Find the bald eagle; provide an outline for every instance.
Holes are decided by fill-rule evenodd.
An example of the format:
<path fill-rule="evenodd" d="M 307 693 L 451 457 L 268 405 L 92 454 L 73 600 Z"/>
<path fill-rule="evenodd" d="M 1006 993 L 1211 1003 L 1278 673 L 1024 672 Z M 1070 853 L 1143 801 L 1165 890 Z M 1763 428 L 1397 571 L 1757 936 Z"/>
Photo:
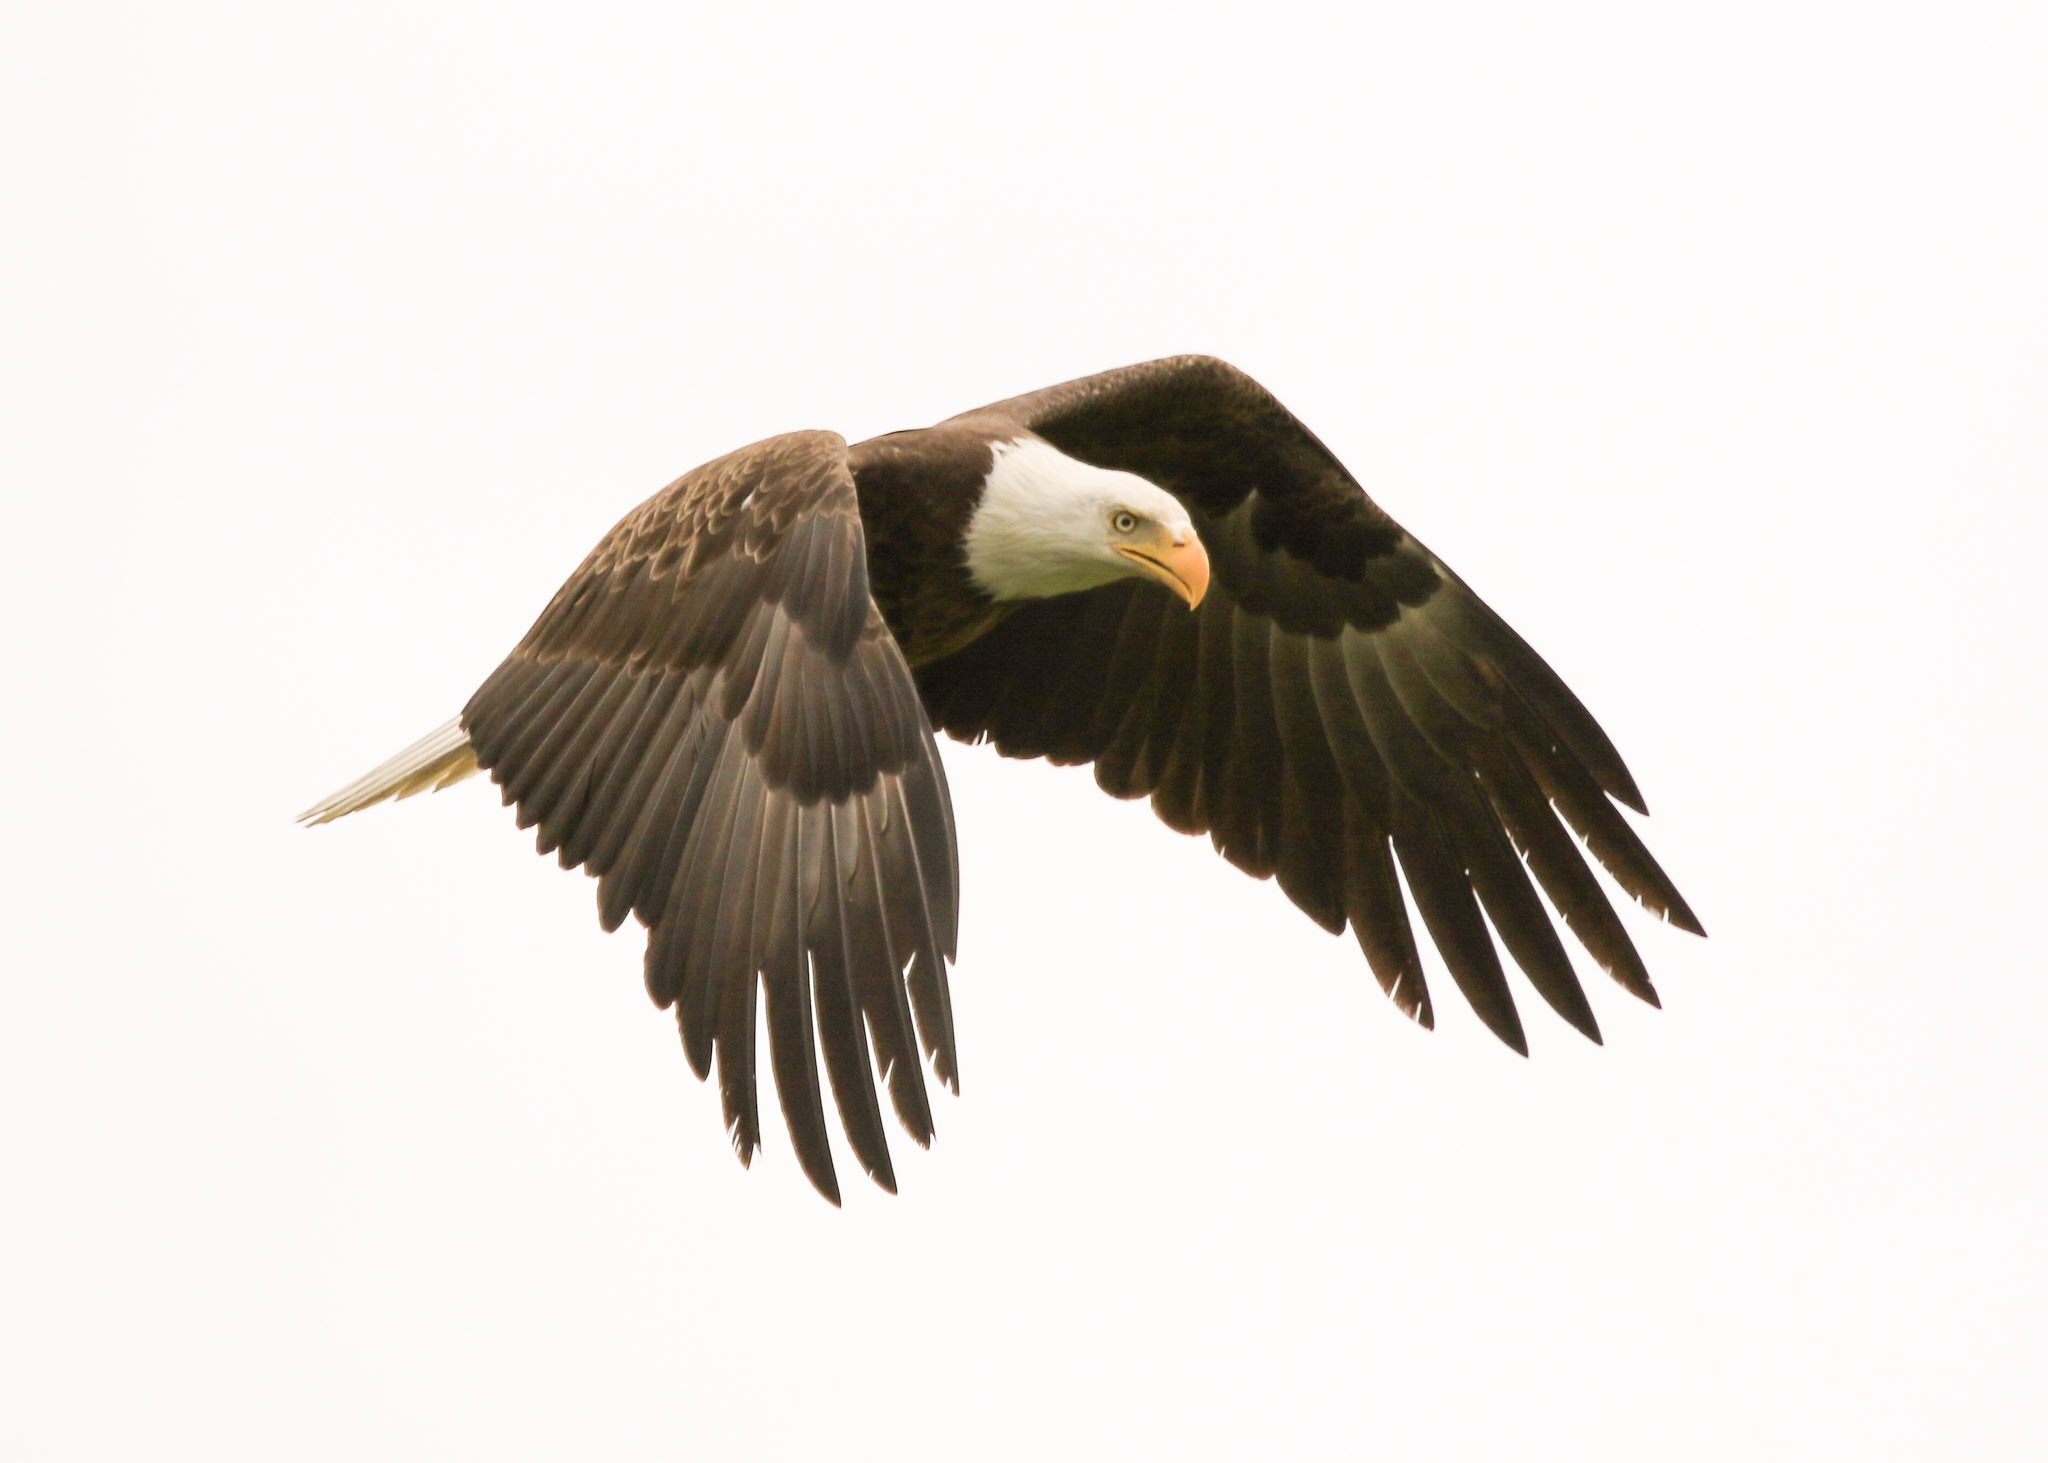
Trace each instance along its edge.
<path fill-rule="evenodd" d="M 1531 877 L 1589 953 L 1631 994 L 1658 1004 L 1641 958 L 1584 860 L 1574 833 L 1628 894 L 1675 926 L 1704 931 L 1614 804 L 1645 805 L 1613 745 L 1559 677 L 1450 570 L 1376 505 L 1319 440 L 1253 379 L 1218 359 L 1183 355 L 1102 373 L 858 444 L 821 430 L 769 438 L 688 472 L 627 515 L 589 555 L 455 719 L 301 816 L 314 824 L 486 770 L 545 852 L 594 876 L 605 930 L 633 915 L 646 927 L 645 984 L 657 1007 L 674 1009 L 688 1063 L 704 1079 L 716 1061 L 727 1128 L 743 1164 L 761 1141 L 754 1070 L 758 981 L 777 1091 L 802 1171 L 838 1203 L 818 1066 L 822 1060 L 851 1149 L 877 1185 L 895 1191 L 874 1065 L 902 1125 L 921 1146 L 934 1134 L 919 1048 L 943 1083 L 959 1090 L 946 966 L 956 958 L 959 874 L 954 819 L 934 731 L 1060 764 L 1091 763 L 1105 792 L 1136 799 L 1284 894 L 1327 931 L 1352 930 L 1376 979 L 1399 1008 L 1427 1028 L 1434 1014 L 1396 869 L 1460 992 L 1502 1042 L 1526 1054 L 1524 1033 L 1486 920 L 1547 1004 L 1596 1043 L 1599 1027 Z"/>

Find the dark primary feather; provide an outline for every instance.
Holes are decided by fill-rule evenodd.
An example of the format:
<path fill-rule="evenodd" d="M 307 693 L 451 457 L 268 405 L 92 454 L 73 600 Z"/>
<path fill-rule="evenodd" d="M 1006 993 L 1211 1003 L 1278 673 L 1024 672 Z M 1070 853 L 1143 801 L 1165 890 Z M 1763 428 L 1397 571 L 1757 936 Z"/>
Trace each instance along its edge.
<path fill-rule="evenodd" d="M 870 595 L 863 529 L 842 438 L 803 432 L 760 443 L 694 470 L 633 512 L 602 541 L 462 713 L 476 756 L 547 850 L 599 877 L 600 918 L 612 929 L 631 911 L 649 927 L 645 969 L 650 996 L 676 1011 L 684 1048 L 700 1077 L 716 1065 L 728 1125 L 743 1160 L 759 1142 L 755 1049 L 757 990 L 765 1001 L 776 1088 L 802 1169 L 823 1194 L 838 1200 L 821 1091 L 819 1051 L 854 1152 L 878 1184 L 895 1187 L 866 1048 L 872 1035 L 899 1118 L 921 1145 L 933 1136 L 918 1043 L 958 1087 L 945 969 L 957 942 L 957 855 L 943 770 L 909 670 Z"/>
<path fill-rule="evenodd" d="M 1527 1043 L 1487 922 L 1543 998 L 1584 1035 L 1599 1040 L 1595 1019 L 1529 874 L 1596 960 L 1636 996 L 1657 1001 L 1642 962 L 1580 854 L 1576 833 L 1626 892 L 1680 927 L 1699 933 L 1698 921 L 1609 799 L 1643 810 L 1642 796 L 1609 740 L 1556 674 L 1437 559 L 1379 508 L 1312 434 L 1251 378 L 1211 357 L 1175 357 L 1083 379 L 967 413 L 952 424 L 1009 434 L 1028 429 L 1078 459 L 1147 476 L 1187 505 L 1211 556 L 1211 590 L 1195 615 L 1154 587 L 1128 582 L 1022 606 L 971 645 L 916 669 L 934 725 L 965 740 L 990 740 L 1003 754 L 1095 763 L 1100 785 L 1118 797 L 1148 796 L 1169 826 L 1208 835 L 1228 860 L 1257 877 L 1274 876 L 1291 899 L 1327 929 L 1352 928 L 1381 986 L 1424 1026 L 1434 1019 L 1395 867 L 1461 991 L 1489 1028 L 1519 1052 Z"/>

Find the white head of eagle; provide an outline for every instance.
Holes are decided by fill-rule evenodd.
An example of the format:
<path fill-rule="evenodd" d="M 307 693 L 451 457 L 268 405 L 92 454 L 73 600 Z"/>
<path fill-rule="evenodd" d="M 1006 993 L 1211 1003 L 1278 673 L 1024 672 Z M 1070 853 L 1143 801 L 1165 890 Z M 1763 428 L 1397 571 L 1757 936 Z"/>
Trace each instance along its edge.
<path fill-rule="evenodd" d="M 1209 582 L 1209 560 L 1185 508 L 1167 492 L 1137 474 L 1097 467 L 1066 455 L 1042 439 L 1028 436 L 992 444 L 993 462 L 965 538 L 967 567 L 976 585 L 997 602 L 1048 597 L 1097 587 L 1125 577 L 1148 577 L 1161 583 L 1195 607 Z"/>

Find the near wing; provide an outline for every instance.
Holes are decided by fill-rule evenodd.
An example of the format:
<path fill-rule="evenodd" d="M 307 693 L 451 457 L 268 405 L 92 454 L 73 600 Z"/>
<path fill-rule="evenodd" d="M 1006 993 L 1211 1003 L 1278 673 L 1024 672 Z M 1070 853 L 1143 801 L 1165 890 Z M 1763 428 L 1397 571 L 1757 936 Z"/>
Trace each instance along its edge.
<path fill-rule="evenodd" d="M 1072 457 L 1149 477 L 1187 505 L 1211 557 L 1212 587 L 1196 613 L 1144 582 L 1127 581 L 1022 607 L 965 650 L 916 672 L 933 724 L 964 740 L 990 739 L 1002 754 L 1095 763 L 1098 782 L 1116 797 L 1150 796 L 1161 819 L 1186 833 L 1207 831 L 1223 856 L 1256 877 L 1274 876 L 1297 905 L 1333 933 L 1350 924 L 1382 987 L 1425 1027 L 1434 1021 L 1395 866 L 1461 990 L 1491 1031 L 1524 1054 L 1527 1043 L 1481 909 L 1537 990 L 1572 1025 L 1597 1042 L 1596 1021 L 1529 873 L 1592 955 L 1629 991 L 1657 1003 L 1641 959 L 1559 815 L 1634 898 L 1689 931 L 1701 926 L 1609 798 L 1643 811 L 1641 796 L 1608 739 L 1558 676 L 1456 577 L 1372 502 L 1325 447 L 1252 378 L 1211 357 L 1176 357 L 1084 379 L 968 413 L 973 420 L 1029 428 Z"/>
<path fill-rule="evenodd" d="M 950 800 L 930 728 L 903 657 L 869 596 L 863 532 L 842 438 L 815 431 L 770 439 L 694 470 L 634 511 L 601 542 L 462 713 L 462 728 L 523 827 L 539 824 L 539 849 L 598 876 L 601 923 L 614 930 L 630 910 L 649 928 L 646 986 L 658 1006 L 675 1006 L 688 1061 L 702 1078 L 716 1055 L 726 1119 L 743 1163 L 759 1143 L 754 1044 L 757 975 L 764 989 L 777 1091 L 802 1168 L 824 1195 L 839 1201 L 816 1067 L 820 1047 L 849 1140 L 871 1178 L 895 1189 L 868 1053 L 871 1034 L 899 1119 L 921 1145 L 933 1136 L 916 1037 L 943 1080 L 958 1090 L 945 962 L 956 955 L 958 872 Z"/>

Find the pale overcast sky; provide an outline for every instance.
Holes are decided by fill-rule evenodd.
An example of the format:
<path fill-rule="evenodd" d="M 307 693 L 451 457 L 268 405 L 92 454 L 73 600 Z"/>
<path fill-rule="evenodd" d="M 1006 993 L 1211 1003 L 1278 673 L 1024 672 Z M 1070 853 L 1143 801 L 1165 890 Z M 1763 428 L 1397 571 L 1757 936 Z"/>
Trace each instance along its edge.
<path fill-rule="evenodd" d="M 2038 5 L 1775 4 L 981 7 L 32 6 L 11 13 L 0 81 L 5 475 L 5 970 L 0 997 L 0 1453 L 12 1458 L 747 1457 L 2019 1458 L 2044 1455 L 2044 1264 L 2041 557 L 2048 444 L 2048 14 Z M 859 438 L 1121 363 L 1185 350 L 1220 354 L 1261 378 L 1566 677 L 1620 745 L 1654 809 L 1642 831 L 1713 934 L 1703 943 L 1626 912 L 1666 1004 L 1650 1012 L 1580 960 L 1608 1045 L 1588 1046 L 1519 987 L 1534 1055 L 1506 1053 L 1435 972 L 1440 1029 L 1413 1029 L 1378 992 L 1357 949 L 1088 777 L 948 745 L 965 885 L 955 1003 L 965 1094 L 939 1101 L 931 1152 L 896 1138 L 900 1198 L 850 1177 L 843 1212 L 810 1192 L 776 1118 L 749 1173 L 640 983 L 640 936 L 599 932 L 591 884 L 540 858 L 482 782 L 308 832 L 291 815 L 454 713 L 606 527 L 677 472 L 765 434 L 822 426 Z"/>

